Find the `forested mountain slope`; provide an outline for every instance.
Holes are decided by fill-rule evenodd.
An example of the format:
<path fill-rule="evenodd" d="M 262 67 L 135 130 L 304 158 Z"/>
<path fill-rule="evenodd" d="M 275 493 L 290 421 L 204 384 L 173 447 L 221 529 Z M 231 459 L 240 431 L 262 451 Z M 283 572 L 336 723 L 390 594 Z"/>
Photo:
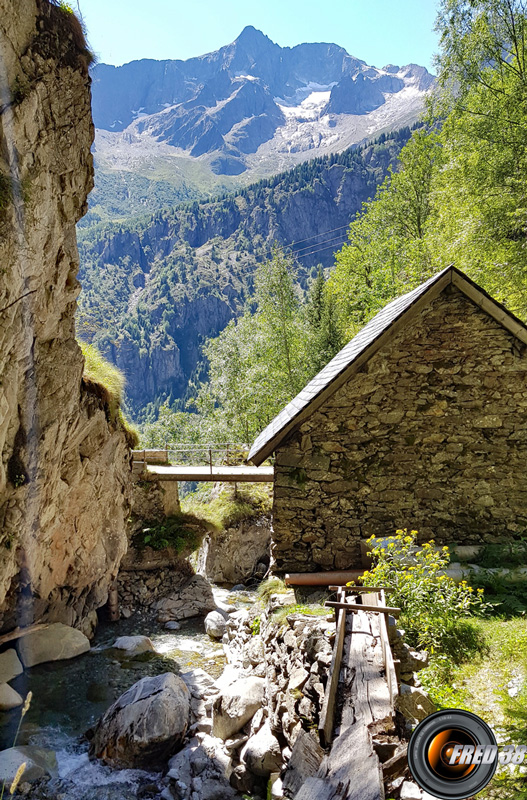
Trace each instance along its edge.
<path fill-rule="evenodd" d="M 79 333 L 83 339 L 95 342 L 106 356 L 123 370 L 128 380 L 127 395 L 129 408 L 137 414 L 146 404 L 168 397 L 175 399 L 184 396 L 190 379 L 200 359 L 200 346 L 206 338 L 216 335 L 243 308 L 250 293 L 255 265 L 269 256 L 272 243 L 278 243 L 297 255 L 301 280 L 306 287 L 308 276 L 317 264 L 332 265 L 334 252 L 346 238 L 346 227 L 365 201 L 373 195 L 411 133 L 407 128 L 389 137 L 381 136 L 376 143 L 307 162 L 272 179 L 267 179 L 230 196 L 201 204 L 195 203 L 157 212 L 151 217 L 86 229 L 79 233 L 82 291 L 79 306 Z"/>

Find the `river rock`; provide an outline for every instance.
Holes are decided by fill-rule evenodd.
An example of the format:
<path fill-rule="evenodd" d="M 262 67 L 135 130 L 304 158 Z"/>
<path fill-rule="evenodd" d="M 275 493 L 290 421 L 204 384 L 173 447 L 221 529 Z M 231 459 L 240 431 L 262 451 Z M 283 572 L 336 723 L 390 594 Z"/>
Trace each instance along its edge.
<path fill-rule="evenodd" d="M 90 650 L 90 643 L 87 637 L 78 630 L 61 623 L 55 623 L 21 637 L 17 642 L 18 653 L 23 664 L 26 668 L 42 663 L 73 658 Z"/>
<path fill-rule="evenodd" d="M 0 786 L 5 782 L 7 786 L 12 782 L 21 764 L 25 762 L 26 766 L 22 778 L 22 782 L 33 782 L 47 776 L 53 777 L 57 775 L 57 760 L 54 752 L 31 746 L 21 746 L 7 749 L 0 752 Z"/>
<path fill-rule="evenodd" d="M 199 575 L 193 575 L 180 590 L 156 602 L 154 606 L 159 622 L 164 623 L 173 620 L 180 620 L 198 616 L 202 616 L 215 609 L 215 603 L 210 583 L 203 577 Z"/>
<path fill-rule="evenodd" d="M 151 769 L 162 767 L 168 758 L 182 742 L 188 726 L 190 710 L 190 693 L 184 682 L 171 672 L 153 677 L 146 677 L 137 682 L 108 709 L 95 728 L 90 747 L 90 754 L 115 767 L 134 767 Z"/>
<path fill-rule="evenodd" d="M 7 711 L 22 705 L 24 701 L 21 695 L 6 683 L 0 683 L 0 711 Z"/>
<path fill-rule="evenodd" d="M 216 639 L 221 639 L 226 631 L 226 620 L 223 614 L 219 611 L 211 611 L 205 619 L 205 629 L 208 635 Z"/>
<path fill-rule="evenodd" d="M 149 637 L 140 635 L 135 636 L 123 636 L 118 638 L 113 644 L 113 648 L 125 651 L 127 655 L 132 657 L 147 652 L 156 652 L 153 644 Z"/>
<path fill-rule="evenodd" d="M 249 770 L 258 776 L 267 777 L 273 772 L 279 772 L 282 767 L 282 758 L 280 744 L 272 732 L 269 722 L 265 722 L 262 728 L 253 736 L 249 740 L 241 752 L 241 761 L 245 763 Z"/>
<path fill-rule="evenodd" d="M 401 683 L 400 688 L 400 692 L 396 701 L 396 708 L 408 719 L 415 721 L 422 721 L 437 709 L 427 694 L 421 689 Z"/>
<path fill-rule="evenodd" d="M 220 738 L 224 741 L 240 730 L 263 704 L 264 700 L 265 679 L 256 677 L 240 678 L 223 689 L 213 703 L 213 735 Z"/>
<path fill-rule="evenodd" d="M 23 667 L 14 648 L 11 648 L 0 654 L 0 683 L 6 683 L 19 675 L 23 672 Z"/>
<path fill-rule="evenodd" d="M 166 630 L 172 631 L 176 631 L 180 629 L 181 627 L 180 623 L 179 623 L 174 620 L 168 620 L 170 621 L 166 622 L 164 626 Z"/>
<path fill-rule="evenodd" d="M 168 777 L 171 782 L 172 796 L 180 800 L 196 800 L 200 798 L 208 800 L 242 800 L 241 795 L 231 787 L 229 780 L 232 770 L 232 760 L 224 751 L 221 741 L 206 734 L 201 734 L 201 742 L 197 737 L 190 740 L 188 745 L 169 761 L 169 768 Z"/>

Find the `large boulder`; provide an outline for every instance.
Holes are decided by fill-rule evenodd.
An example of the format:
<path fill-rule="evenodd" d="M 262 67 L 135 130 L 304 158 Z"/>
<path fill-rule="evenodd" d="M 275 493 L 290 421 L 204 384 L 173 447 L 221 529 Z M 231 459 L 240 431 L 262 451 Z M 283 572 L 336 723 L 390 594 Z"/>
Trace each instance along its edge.
<path fill-rule="evenodd" d="M 22 705 L 24 701 L 20 694 L 6 683 L 0 683 L 0 711 L 7 711 Z"/>
<path fill-rule="evenodd" d="M 171 672 L 153 677 L 146 677 L 137 682 L 108 709 L 95 728 L 90 747 L 90 754 L 115 767 L 132 767 L 153 769 L 164 766 L 171 754 L 181 745 L 188 726 L 190 709 L 190 693 L 184 682 Z"/>
<path fill-rule="evenodd" d="M 4 782 L 7 786 L 11 784 L 20 766 L 25 762 L 26 766 L 20 782 L 33 782 L 47 776 L 53 777 L 57 775 L 57 760 L 54 752 L 30 746 L 21 746 L 7 749 L 0 752 L 0 787 Z"/>
<path fill-rule="evenodd" d="M 154 607 L 159 622 L 164 623 L 173 620 L 177 621 L 197 616 L 203 616 L 215 609 L 216 605 L 210 584 L 203 576 L 193 575 L 182 588 L 175 593 L 158 601 Z"/>
<path fill-rule="evenodd" d="M 227 622 L 224 614 L 220 611 L 211 611 L 205 619 L 205 630 L 208 635 L 215 639 L 221 639 L 226 631 L 227 627 Z"/>
<path fill-rule="evenodd" d="M 17 640 L 17 648 L 21 661 L 26 668 L 42 663 L 73 658 L 90 650 L 90 643 L 88 638 L 78 630 L 61 623 L 55 623 L 25 635 Z"/>
<path fill-rule="evenodd" d="M 23 672 L 23 667 L 14 648 L 11 648 L 0 654 L 0 683 L 6 683 L 19 675 Z"/>
<path fill-rule="evenodd" d="M 223 531 L 210 533 L 205 538 L 198 552 L 197 570 L 215 583 L 229 583 L 236 584 L 253 575 L 259 562 L 269 563 L 271 532 L 271 521 L 269 515 L 242 521 L 238 524 Z"/>
<path fill-rule="evenodd" d="M 113 644 L 113 648 L 123 651 L 128 656 L 133 657 L 148 652 L 156 652 L 153 644 L 149 637 L 141 635 L 137 635 L 135 636 L 123 636 L 118 638 Z"/>
<path fill-rule="evenodd" d="M 264 701 L 265 679 L 256 677 L 240 678 L 224 688 L 213 703 L 213 735 L 224 740 L 236 733 L 250 720 L 258 709 L 262 706 Z"/>
<path fill-rule="evenodd" d="M 283 765 L 280 744 L 272 732 L 269 722 L 266 722 L 260 730 L 253 736 L 248 741 L 241 753 L 241 760 L 254 775 L 268 778 L 272 772 L 280 772 Z"/>

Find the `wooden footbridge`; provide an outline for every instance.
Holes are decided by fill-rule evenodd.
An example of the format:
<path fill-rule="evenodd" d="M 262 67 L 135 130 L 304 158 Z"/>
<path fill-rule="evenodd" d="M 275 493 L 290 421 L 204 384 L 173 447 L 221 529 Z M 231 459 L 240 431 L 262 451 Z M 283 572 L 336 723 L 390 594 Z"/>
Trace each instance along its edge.
<path fill-rule="evenodd" d="M 406 767 L 406 748 L 394 734 L 395 701 L 398 694 L 397 663 L 393 658 L 388 636 L 387 614 L 398 616 L 399 610 L 386 605 L 384 588 L 330 586 L 337 594 L 337 600 L 325 603 L 336 610 L 336 634 L 332 659 L 319 724 L 320 746 L 310 734 L 301 735 L 295 744 L 284 780 L 284 787 L 294 800 L 384 800 L 384 783 Z"/>
<path fill-rule="evenodd" d="M 172 445 L 159 449 L 133 450 L 134 475 L 146 480 L 204 482 L 218 481 L 225 482 L 274 482 L 274 468 L 270 466 L 255 467 L 244 463 L 249 451 L 249 445 L 236 443 L 224 443 L 204 446 Z"/>

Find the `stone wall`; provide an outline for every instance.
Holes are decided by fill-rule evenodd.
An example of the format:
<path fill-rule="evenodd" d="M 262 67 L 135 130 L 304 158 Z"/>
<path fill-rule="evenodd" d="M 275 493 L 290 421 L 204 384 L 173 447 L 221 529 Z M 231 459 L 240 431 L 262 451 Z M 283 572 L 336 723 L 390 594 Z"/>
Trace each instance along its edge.
<path fill-rule="evenodd" d="M 106 601 L 107 591 L 127 546 L 128 487 L 131 468 L 129 446 L 119 422 L 112 415 L 100 386 L 82 381 L 83 357 L 75 340 L 74 317 L 80 287 L 77 280 L 78 260 L 75 225 L 87 208 L 86 200 L 93 183 L 89 59 L 80 26 L 74 16 L 43 0 L 0 0 L 0 551 L 0 631 L 41 618 L 76 625 Z"/>
<path fill-rule="evenodd" d="M 385 536 L 405 527 L 418 530 L 421 540 L 435 538 L 438 543 L 476 544 L 517 537 L 527 530 L 527 355 L 517 340 L 452 286 L 448 287 L 369 361 L 281 445 L 276 454 L 273 529 L 273 554 L 278 571 L 309 571 L 360 566 L 360 541 L 373 534 Z"/>

